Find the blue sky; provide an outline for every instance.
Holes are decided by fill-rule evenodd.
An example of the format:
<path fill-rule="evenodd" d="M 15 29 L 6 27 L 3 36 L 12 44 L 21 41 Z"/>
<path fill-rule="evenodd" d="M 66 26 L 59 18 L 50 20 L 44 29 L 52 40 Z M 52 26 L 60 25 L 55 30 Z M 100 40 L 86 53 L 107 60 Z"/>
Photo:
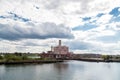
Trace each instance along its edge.
<path fill-rule="evenodd" d="M 51 45 L 55 46 L 56 45 L 58 40 L 60 39 L 62 40 L 64 45 L 68 45 L 69 46 L 71 51 L 75 53 L 89 53 L 94 52 L 92 53 L 109 54 L 120 54 L 120 36 L 119 38 L 120 32 L 120 1 L 118 0 L 110 0 L 112 1 L 104 0 L 99 0 L 101 1 L 95 0 L 44 0 L 23 0 L 1 0 L 0 3 L 0 52 L 41 52 L 49 50 Z"/>

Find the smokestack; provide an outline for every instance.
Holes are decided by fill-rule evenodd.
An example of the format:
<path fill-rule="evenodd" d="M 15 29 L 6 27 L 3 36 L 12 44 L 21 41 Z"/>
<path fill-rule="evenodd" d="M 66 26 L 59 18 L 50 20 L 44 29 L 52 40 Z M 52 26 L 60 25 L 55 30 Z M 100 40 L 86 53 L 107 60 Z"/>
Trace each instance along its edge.
<path fill-rule="evenodd" d="M 59 46 L 61 46 L 61 40 L 59 40 Z"/>
<path fill-rule="evenodd" d="M 53 46 L 51 46 L 51 51 L 53 51 Z"/>

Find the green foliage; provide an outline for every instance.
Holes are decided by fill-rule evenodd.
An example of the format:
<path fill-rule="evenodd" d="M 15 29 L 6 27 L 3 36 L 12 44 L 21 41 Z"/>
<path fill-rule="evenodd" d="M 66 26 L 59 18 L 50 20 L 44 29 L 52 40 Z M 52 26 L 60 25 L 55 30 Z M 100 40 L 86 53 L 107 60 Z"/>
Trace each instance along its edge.
<path fill-rule="evenodd" d="M 18 56 L 11 54 L 6 54 L 4 57 L 6 61 L 18 61 L 23 59 L 19 56 Z"/>
<path fill-rule="evenodd" d="M 53 60 L 52 58 L 40 58 L 39 57 L 37 58 L 35 56 L 39 56 L 35 54 L 21 54 L 21 53 L 14 53 L 14 54 L 4 54 L 4 56 L 0 56 L 0 60 L 4 60 L 4 61 L 9 62 L 9 61 L 23 61 L 23 60 Z M 34 58 L 35 57 L 35 58 Z"/>
<path fill-rule="evenodd" d="M 108 55 L 102 55 L 102 58 L 105 60 L 109 60 L 113 58 L 112 56 Z"/>
<path fill-rule="evenodd" d="M 15 52 L 14 55 L 18 56 L 22 56 L 22 53 L 19 53 Z"/>
<path fill-rule="evenodd" d="M 4 57 L 0 55 L 0 60 L 4 59 L 2 58 Z"/>
<path fill-rule="evenodd" d="M 18 54 L 5 54 L 4 59 L 7 61 L 14 61 L 27 60 L 34 60 L 30 58 L 29 59 L 28 55 L 23 55 L 16 53 Z"/>
<path fill-rule="evenodd" d="M 44 60 L 44 58 L 35 58 L 35 60 Z"/>
<path fill-rule="evenodd" d="M 52 58 L 43 58 L 43 60 L 55 60 Z"/>
<path fill-rule="evenodd" d="M 29 58 L 25 55 L 23 55 L 22 58 L 22 60 L 28 60 Z"/>

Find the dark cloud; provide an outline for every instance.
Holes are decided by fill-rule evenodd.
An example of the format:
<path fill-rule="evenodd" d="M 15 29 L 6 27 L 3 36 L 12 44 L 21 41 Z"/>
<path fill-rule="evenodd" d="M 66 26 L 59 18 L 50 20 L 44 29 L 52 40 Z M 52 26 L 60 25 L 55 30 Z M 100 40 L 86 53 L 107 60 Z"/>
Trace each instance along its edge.
<path fill-rule="evenodd" d="M 71 31 L 68 27 L 66 27 L 63 25 L 62 24 L 58 25 L 54 24 L 55 23 L 50 23 L 46 22 L 46 23 L 35 25 L 37 24 L 32 25 L 32 26 L 29 24 L 30 25 L 26 24 L 25 26 L 21 26 L 18 24 L 16 24 L 12 26 L 9 24 L 0 24 L 0 37 L 1 39 L 12 40 L 28 39 L 40 39 L 55 38 L 73 38 L 73 34 L 72 36 Z"/>

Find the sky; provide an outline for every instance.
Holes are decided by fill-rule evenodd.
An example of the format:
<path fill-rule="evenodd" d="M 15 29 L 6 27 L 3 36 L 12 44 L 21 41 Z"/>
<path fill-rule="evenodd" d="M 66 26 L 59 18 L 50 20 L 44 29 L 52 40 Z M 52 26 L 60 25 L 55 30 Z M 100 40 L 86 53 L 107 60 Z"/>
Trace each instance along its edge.
<path fill-rule="evenodd" d="M 71 51 L 75 53 L 84 53 L 115 54 L 120 54 L 120 4 L 120 0 L 67 0 L 0 0 L 0 52 L 28 52 L 41 53 L 41 52 L 50 50 L 50 46 L 54 46 L 58 45 L 58 40 L 60 39 L 62 40 L 62 44 L 65 45 L 69 46 L 70 50 Z"/>

